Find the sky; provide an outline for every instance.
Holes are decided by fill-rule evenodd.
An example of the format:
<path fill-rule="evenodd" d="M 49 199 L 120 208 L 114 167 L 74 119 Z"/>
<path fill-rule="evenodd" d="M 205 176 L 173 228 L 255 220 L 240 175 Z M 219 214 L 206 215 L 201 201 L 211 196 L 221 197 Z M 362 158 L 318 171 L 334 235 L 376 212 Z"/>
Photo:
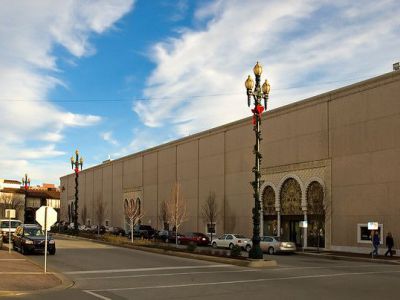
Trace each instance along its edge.
<path fill-rule="evenodd" d="M 397 14 L 400 6 L 397 0 L 365 1 L 250 0 L 246 1 L 226 0 L 62 0 L 0 0 L 0 178 L 19 180 L 27 173 L 34 185 L 46 182 L 59 185 L 59 178 L 71 172 L 70 158 L 78 148 L 84 160 L 84 169 L 98 164 L 110 157 L 114 159 L 250 116 L 244 82 L 258 60 L 263 66 L 262 80 L 268 79 L 271 85 L 269 110 L 391 71 L 393 63 L 400 61 L 400 19 Z"/>

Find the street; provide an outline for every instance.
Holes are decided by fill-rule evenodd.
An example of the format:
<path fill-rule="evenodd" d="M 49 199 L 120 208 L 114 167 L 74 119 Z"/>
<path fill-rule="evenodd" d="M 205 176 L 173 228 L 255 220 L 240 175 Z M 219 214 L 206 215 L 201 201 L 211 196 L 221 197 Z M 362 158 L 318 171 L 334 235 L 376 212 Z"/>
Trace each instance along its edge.
<path fill-rule="evenodd" d="M 264 269 L 253 269 L 157 254 L 109 246 L 88 241 L 63 239 L 57 238 L 57 255 L 48 257 L 48 269 L 62 273 L 75 282 L 72 288 L 40 294 L 20 296 L 21 299 L 177 299 L 344 299 L 375 299 L 385 296 L 386 299 L 398 299 L 398 284 L 400 280 L 400 266 L 395 265 L 322 259 L 297 255 L 277 255 L 271 257 L 278 261 L 279 267 Z M 33 255 L 29 257 L 40 264 L 44 263 L 44 257 L 40 255 Z"/>

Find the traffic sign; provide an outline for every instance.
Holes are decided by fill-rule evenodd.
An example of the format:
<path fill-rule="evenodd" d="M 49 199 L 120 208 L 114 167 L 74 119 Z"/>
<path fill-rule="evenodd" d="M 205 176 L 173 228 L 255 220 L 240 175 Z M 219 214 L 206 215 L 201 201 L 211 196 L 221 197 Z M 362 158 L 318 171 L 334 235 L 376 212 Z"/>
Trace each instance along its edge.
<path fill-rule="evenodd" d="M 36 221 L 42 226 L 43 230 L 50 230 L 51 226 L 57 221 L 57 213 L 52 207 L 48 206 L 41 206 L 36 212 Z"/>
<path fill-rule="evenodd" d="M 6 209 L 5 211 L 5 215 L 7 219 L 11 219 L 16 217 L 16 210 L 14 209 Z"/>

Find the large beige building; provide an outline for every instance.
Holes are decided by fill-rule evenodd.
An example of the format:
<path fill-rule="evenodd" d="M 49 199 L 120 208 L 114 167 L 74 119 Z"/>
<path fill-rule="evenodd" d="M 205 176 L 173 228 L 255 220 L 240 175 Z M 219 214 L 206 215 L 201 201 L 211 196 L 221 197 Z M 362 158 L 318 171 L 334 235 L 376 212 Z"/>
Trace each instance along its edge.
<path fill-rule="evenodd" d="M 400 71 L 396 71 L 267 112 L 263 115 L 261 148 L 263 154 L 261 200 L 263 204 L 262 218 L 264 234 L 276 234 L 310 247 L 319 245 L 328 249 L 366 252 L 370 250 L 368 222 L 378 222 L 382 242 L 388 231 L 392 232 L 396 242 L 400 240 L 400 122 Z M 235 232 L 252 235 L 252 209 L 254 202 L 250 183 L 253 179 L 252 169 L 254 162 L 253 147 L 255 139 L 251 119 L 247 118 L 162 145 L 84 170 L 79 174 L 79 210 L 87 208 L 87 222 L 96 223 L 96 211 L 99 203 L 103 203 L 105 210 L 105 224 L 124 227 L 123 199 L 139 199 L 145 214 L 141 222 L 157 228 L 162 228 L 160 217 L 161 203 L 171 197 L 171 190 L 175 182 L 181 183 L 184 198 L 188 203 L 188 218 L 181 231 L 207 231 L 206 222 L 202 216 L 202 207 L 211 191 L 215 193 L 220 215 L 216 224 L 216 233 Z M 74 173 L 61 178 L 62 219 L 67 219 L 68 206 L 74 201 Z M 300 221 L 308 221 L 307 229 L 300 228 Z"/>

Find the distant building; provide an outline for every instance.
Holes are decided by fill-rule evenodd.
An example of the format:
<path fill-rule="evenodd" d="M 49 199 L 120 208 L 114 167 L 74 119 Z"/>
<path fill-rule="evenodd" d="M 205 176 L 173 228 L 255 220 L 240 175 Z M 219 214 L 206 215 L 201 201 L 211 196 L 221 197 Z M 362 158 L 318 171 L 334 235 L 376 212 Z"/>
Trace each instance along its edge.
<path fill-rule="evenodd" d="M 326 249 L 362 252 L 369 252 L 371 248 L 369 223 L 377 223 L 382 243 L 387 232 L 391 231 L 395 239 L 400 240 L 400 128 L 400 71 L 394 71 L 383 75 L 266 112 L 262 118 L 262 183 L 260 199 L 262 203 L 262 232 L 269 235 L 277 235 L 307 247 L 321 247 Z M 210 192 L 215 193 L 219 213 L 215 228 L 216 234 L 237 232 L 252 236 L 252 210 L 254 206 L 253 191 L 250 183 L 254 177 L 252 170 L 254 159 L 253 149 L 255 140 L 251 118 L 247 118 L 83 170 L 79 176 L 79 222 L 84 208 L 87 222 L 96 220 L 96 212 L 101 204 L 105 209 L 105 220 L 115 226 L 125 226 L 123 206 L 124 199 L 139 199 L 144 213 L 142 223 L 162 229 L 162 203 L 171 196 L 172 188 L 177 181 L 181 184 L 183 197 L 188 203 L 187 220 L 181 227 L 181 231 L 206 231 L 211 227 L 202 216 L 202 208 Z M 62 218 L 67 219 L 68 207 L 74 202 L 75 174 L 62 176 L 61 212 Z M 244 92 L 243 97 L 244 110 L 246 97 Z"/>
<path fill-rule="evenodd" d="M 36 210 L 41 206 L 45 205 L 53 207 L 56 211 L 60 212 L 60 190 L 53 184 L 44 184 L 41 186 L 31 186 L 26 190 L 21 186 L 21 182 L 14 180 L 0 179 L 0 218 L 4 218 L 5 210 L 9 208 L 16 209 L 16 218 L 26 223 L 34 223 Z"/>

